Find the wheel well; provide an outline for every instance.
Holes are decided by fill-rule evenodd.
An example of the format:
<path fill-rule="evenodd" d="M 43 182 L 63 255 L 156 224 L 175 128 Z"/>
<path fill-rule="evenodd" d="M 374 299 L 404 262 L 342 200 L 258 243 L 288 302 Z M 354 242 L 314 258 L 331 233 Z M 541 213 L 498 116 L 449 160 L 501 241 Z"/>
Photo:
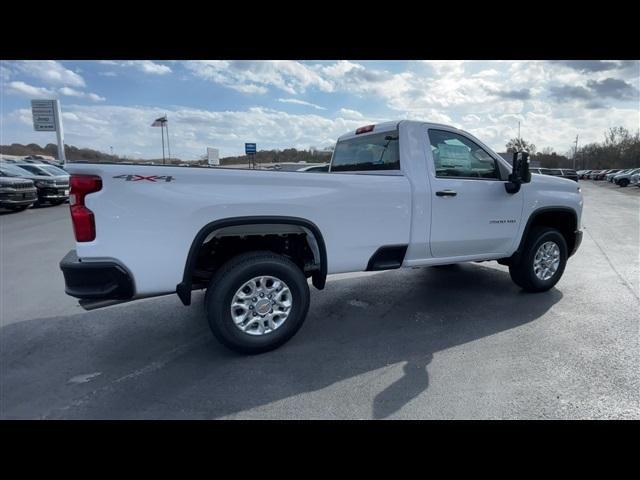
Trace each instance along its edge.
<path fill-rule="evenodd" d="M 540 226 L 544 226 L 557 229 L 563 236 L 567 245 L 567 249 L 569 256 L 573 255 L 576 244 L 577 217 L 574 211 L 567 209 L 544 209 L 532 214 L 525 228 L 518 248 L 514 254 L 510 257 L 498 260 L 499 263 L 505 265 L 511 265 L 518 262 L 524 245 L 527 238 L 533 227 Z"/>
<path fill-rule="evenodd" d="M 577 220 L 576 214 L 569 210 L 547 210 L 536 214 L 532 219 L 526 229 L 521 244 L 521 248 L 526 238 L 526 237 L 533 227 L 538 226 L 545 226 L 557 229 L 563 236 L 566 242 L 569 253 L 573 252 L 576 240 Z"/>
<path fill-rule="evenodd" d="M 266 250 L 285 256 L 297 264 L 307 277 L 312 277 L 314 286 L 319 289 L 324 288 L 327 268 L 326 252 L 323 238 L 315 225 L 301 219 L 289 218 L 252 217 L 243 219 L 230 219 L 214 222 L 204 227 L 197 235 L 191 247 L 184 271 L 183 281 L 177 285 L 176 290 L 183 303 L 189 306 L 192 289 L 205 287 L 213 275 L 226 261 L 235 256 L 249 251 Z"/>

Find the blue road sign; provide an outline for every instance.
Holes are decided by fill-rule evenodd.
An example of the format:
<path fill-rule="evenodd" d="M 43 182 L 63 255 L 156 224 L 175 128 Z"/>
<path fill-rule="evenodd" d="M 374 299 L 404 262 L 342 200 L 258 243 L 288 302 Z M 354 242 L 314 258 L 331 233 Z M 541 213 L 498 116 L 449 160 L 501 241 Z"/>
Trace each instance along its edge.
<path fill-rule="evenodd" d="M 256 154 L 256 143 L 245 143 L 245 154 Z"/>

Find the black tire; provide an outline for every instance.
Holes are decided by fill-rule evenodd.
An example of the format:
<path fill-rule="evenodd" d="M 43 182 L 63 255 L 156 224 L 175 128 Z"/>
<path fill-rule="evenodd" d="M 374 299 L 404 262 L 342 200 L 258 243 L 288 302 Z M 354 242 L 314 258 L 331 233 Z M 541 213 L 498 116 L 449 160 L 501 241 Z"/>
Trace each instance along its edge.
<path fill-rule="evenodd" d="M 548 227 L 534 227 L 530 232 L 525 242 L 523 249 L 522 254 L 518 263 L 509 267 L 510 276 L 514 282 L 524 290 L 530 292 L 542 292 L 551 289 L 560 279 L 564 271 L 568 256 L 568 251 L 566 241 L 562 235 L 558 230 Z M 560 260 L 558 268 L 551 278 L 544 280 L 537 277 L 534 271 L 534 261 L 535 255 L 539 247 L 544 243 L 549 241 L 553 242 L 559 247 L 560 255 Z"/>
<path fill-rule="evenodd" d="M 53 200 L 50 202 L 53 206 L 57 206 L 63 204 L 66 200 L 62 199 L 64 200 Z"/>
<path fill-rule="evenodd" d="M 626 187 L 628 186 L 630 182 L 629 179 L 621 179 L 618 183 L 619 186 L 622 187 Z"/>
<path fill-rule="evenodd" d="M 305 276 L 299 267 L 286 257 L 267 251 L 255 251 L 236 256 L 223 265 L 210 281 L 205 300 L 208 322 L 214 336 L 224 345 L 234 351 L 245 354 L 257 354 L 275 349 L 287 342 L 301 327 L 306 317 L 310 301 L 309 287 Z M 288 316 L 282 325 L 270 332 L 257 336 L 243 332 L 236 326 L 231 315 L 231 303 L 235 294 L 243 284 L 253 278 L 262 275 L 271 275 L 285 282 L 291 291 L 292 305 Z"/>
<path fill-rule="evenodd" d="M 27 209 L 30 205 L 24 205 L 20 206 L 15 206 L 7 207 L 10 209 L 16 212 L 19 212 Z"/>

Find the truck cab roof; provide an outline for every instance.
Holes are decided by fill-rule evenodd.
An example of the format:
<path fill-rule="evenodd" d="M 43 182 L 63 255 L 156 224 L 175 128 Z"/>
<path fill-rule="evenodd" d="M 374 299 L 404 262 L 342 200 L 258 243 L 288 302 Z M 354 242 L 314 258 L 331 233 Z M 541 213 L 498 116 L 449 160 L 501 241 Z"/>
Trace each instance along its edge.
<path fill-rule="evenodd" d="M 357 135 L 365 135 L 389 131 L 396 130 L 401 123 L 410 123 L 418 125 L 424 125 L 428 128 L 444 129 L 461 132 L 467 135 L 472 135 L 469 133 L 450 125 L 425 121 L 400 119 L 400 120 L 389 121 L 376 124 L 372 124 L 361 127 L 358 129 L 347 133 L 339 137 L 338 140 L 339 141 L 355 137 Z M 357 133 L 360 128 L 367 128 L 372 127 L 371 129 L 361 133 Z"/>

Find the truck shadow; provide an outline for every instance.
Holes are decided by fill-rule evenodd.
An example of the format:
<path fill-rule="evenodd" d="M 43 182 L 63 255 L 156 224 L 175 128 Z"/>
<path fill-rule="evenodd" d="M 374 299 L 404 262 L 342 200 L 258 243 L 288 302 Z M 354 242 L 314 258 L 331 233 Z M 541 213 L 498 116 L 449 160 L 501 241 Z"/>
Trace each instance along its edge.
<path fill-rule="evenodd" d="M 37 418 L 45 415 L 54 418 L 219 418 L 262 407 L 274 418 L 351 418 L 350 408 L 363 412 L 362 401 L 372 401 L 370 412 L 357 414 L 363 417 L 388 418 L 429 388 L 428 366 L 435 353 L 514 328 L 518 328 L 543 316 L 563 295 L 556 289 L 540 294 L 524 294 L 511 281 L 505 269 L 473 264 L 441 269 L 398 270 L 369 276 L 328 281 L 325 292 L 312 292 L 312 305 L 305 325 L 289 343 L 274 352 L 248 357 L 230 352 L 213 340 L 203 319 L 202 295 L 196 295 L 193 306 L 185 310 L 173 296 L 67 317 L 26 321 L 2 328 L 4 338 L 2 388 L 5 393 L 3 418 Z M 90 385 L 69 385 L 68 376 L 102 371 Z M 346 389 L 339 387 L 344 397 L 339 399 L 322 389 L 355 377 L 360 378 Z M 331 401 L 295 396 L 312 392 Z M 396 381 L 398 363 L 402 364 L 402 375 Z M 310 414 L 309 401 L 314 401 L 315 414 Z M 285 407 L 277 402 L 290 398 Z"/>

